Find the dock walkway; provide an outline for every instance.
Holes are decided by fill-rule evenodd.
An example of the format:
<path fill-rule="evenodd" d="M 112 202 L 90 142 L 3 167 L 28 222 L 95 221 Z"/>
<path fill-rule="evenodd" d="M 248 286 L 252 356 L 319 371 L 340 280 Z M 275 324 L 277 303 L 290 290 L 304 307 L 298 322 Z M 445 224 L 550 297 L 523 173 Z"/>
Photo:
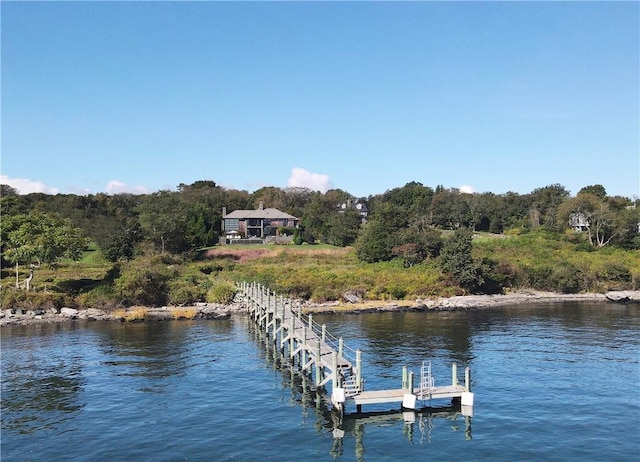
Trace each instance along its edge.
<path fill-rule="evenodd" d="M 371 404 L 402 403 L 402 409 L 415 409 L 417 401 L 440 399 L 450 399 L 467 408 L 467 413 L 472 412 L 473 401 L 469 368 L 465 369 L 464 385 L 458 383 L 457 364 L 452 364 L 451 384 L 443 386 L 435 386 L 429 362 L 424 361 L 421 368 L 418 386 L 414 386 L 414 374 L 403 365 L 401 388 L 386 390 L 365 390 L 362 372 L 362 352 L 358 349 L 354 350 L 346 346 L 343 338 L 337 338 L 328 333 L 325 325 L 319 325 L 313 321 L 313 314 L 303 315 L 301 308 L 291 300 L 272 292 L 256 282 L 250 283 L 244 282 L 239 285 L 240 299 L 246 307 L 255 323 L 280 349 L 281 354 L 297 362 L 302 372 L 310 375 L 319 390 L 331 382 L 331 399 L 334 407 L 343 413 L 347 404 L 355 404 L 357 412 L 361 412 L 361 406 Z"/>

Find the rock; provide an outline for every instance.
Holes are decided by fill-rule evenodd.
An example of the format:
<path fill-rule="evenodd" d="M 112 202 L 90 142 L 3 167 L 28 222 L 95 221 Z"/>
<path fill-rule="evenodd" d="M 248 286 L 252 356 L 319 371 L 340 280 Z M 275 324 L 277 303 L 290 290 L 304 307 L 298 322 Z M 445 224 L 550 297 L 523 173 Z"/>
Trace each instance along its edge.
<path fill-rule="evenodd" d="M 66 307 L 62 307 L 64 308 L 61 308 L 60 313 L 61 315 L 66 316 L 74 317 L 78 316 L 78 310 L 76 309 Z"/>
<path fill-rule="evenodd" d="M 640 291 L 632 291 L 611 291 L 606 293 L 605 296 L 608 300 L 621 303 L 628 302 L 640 302 Z"/>
<path fill-rule="evenodd" d="M 348 292 L 343 294 L 343 297 L 347 302 L 352 303 L 360 303 L 361 301 L 360 297 L 352 293 L 351 293 Z"/>

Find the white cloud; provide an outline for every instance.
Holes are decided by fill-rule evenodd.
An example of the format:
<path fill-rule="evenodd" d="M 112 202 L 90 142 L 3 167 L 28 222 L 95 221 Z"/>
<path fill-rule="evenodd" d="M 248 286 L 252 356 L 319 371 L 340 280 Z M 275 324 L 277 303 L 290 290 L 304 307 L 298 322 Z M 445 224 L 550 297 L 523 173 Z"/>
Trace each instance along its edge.
<path fill-rule="evenodd" d="M 39 193 L 54 194 L 58 194 L 60 191 L 56 188 L 48 186 L 40 181 L 36 181 L 20 178 L 10 178 L 5 175 L 0 175 L 0 183 L 8 185 L 16 189 L 19 194 Z"/>
<path fill-rule="evenodd" d="M 461 193 L 470 194 L 474 194 L 475 192 L 472 186 L 468 185 L 461 185 L 459 189 Z"/>
<path fill-rule="evenodd" d="M 312 173 L 302 168 L 294 167 L 291 172 L 288 182 L 288 187 L 304 187 L 324 193 L 330 189 L 332 189 L 332 185 L 327 174 Z"/>
<path fill-rule="evenodd" d="M 140 185 L 136 186 L 130 186 L 117 180 L 112 180 L 107 183 L 105 189 L 108 194 L 130 193 L 135 194 L 147 194 L 149 190 L 145 187 Z"/>

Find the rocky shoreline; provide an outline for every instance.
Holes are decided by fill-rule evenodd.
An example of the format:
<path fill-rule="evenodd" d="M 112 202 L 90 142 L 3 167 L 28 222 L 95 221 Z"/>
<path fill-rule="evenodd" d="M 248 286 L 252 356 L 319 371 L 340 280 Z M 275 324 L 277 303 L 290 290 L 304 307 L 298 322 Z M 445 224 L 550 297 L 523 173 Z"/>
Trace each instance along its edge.
<path fill-rule="evenodd" d="M 304 311 L 315 313 L 340 312 L 345 313 L 392 311 L 449 311 L 478 309 L 509 305 L 519 305 L 535 303 L 569 302 L 573 301 L 580 302 L 593 302 L 640 303 L 640 291 L 614 291 L 601 294 L 596 293 L 578 294 L 562 294 L 550 292 L 542 292 L 532 291 L 495 295 L 472 295 L 448 297 L 442 297 L 424 300 L 419 299 L 413 302 L 405 301 L 386 301 L 351 303 L 347 304 L 338 302 L 327 304 L 305 304 Z"/>
<path fill-rule="evenodd" d="M 457 296 L 447 298 L 419 299 L 412 301 L 365 301 L 352 303 L 336 302 L 318 304 L 309 302 L 301 302 L 303 313 L 363 313 L 393 311 L 449 311 L 478 309 L 509 305 L 520 305 L 534 303 L 574 301 L 587 302 L 640 303 L 640 291 L 613 291 L 602 294 L 561 294 L 549 292 L 520 292 L 501 295 L 479 295 Z M 199 303 L 188 307 L 135 307 L 110 311 L 91 308 L 77 310 L 72 308 L 23 310 L 14 308 L 0 310 L 0 326 L 7 326 L 67 322 L 79 320 L 125 322 L 160 321 L 179 319 L 221 319 L 230 317 L 234 314 L 247 312 L 239 302 L 227 305 Z"/>
<path fill-rule="evenodd" d="M 218 304 L 199 303 L 192 306 L 184 307 L 134 307 L 110 311 L 93 308 L 81 309 L 65 308 L 57 309 L 41 309 L 29 310 L 12 308 L 0 310 L 0 326 L 26 325 L 44 323 L 58 323 L 82 320 L 91 321 L 131 322 L 176 320 L 185 319 L 221 319 L 230 317 L 233 313 L 244 312 L 243 307 L 239 304 L 222 305 Z"/>

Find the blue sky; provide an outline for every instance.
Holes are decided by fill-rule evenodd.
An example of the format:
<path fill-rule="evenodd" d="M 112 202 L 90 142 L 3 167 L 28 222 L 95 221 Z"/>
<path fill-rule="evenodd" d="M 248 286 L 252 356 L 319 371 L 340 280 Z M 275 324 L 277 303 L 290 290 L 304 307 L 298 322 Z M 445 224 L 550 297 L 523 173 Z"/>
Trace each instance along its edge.
<path fill-rule="evenodd" d="M 304 186 L 319 190 L 338 187 L 358 197 L 379 194 L 412 181 L 479 192 L 527 192 L 558 182 L 574 194 L 585 185 L 602 184 L 610 195 L 640 196 L 640 4 L 636 2 L 312 2 L 1 2 L 2 65 L 2 181 L 23 192 L 76 193 L 150 192 L 207 179 L 225 187 L 252 191 L 263 186 Z"/>

